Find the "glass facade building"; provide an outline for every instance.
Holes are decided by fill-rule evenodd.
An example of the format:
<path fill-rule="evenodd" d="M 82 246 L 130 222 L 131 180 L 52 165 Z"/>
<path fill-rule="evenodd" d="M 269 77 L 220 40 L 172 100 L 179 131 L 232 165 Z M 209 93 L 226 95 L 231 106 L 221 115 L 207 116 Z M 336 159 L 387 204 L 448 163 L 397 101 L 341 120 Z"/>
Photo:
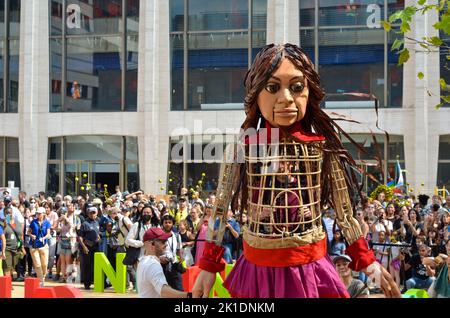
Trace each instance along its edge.
<path fill-rule="evenodd" d="M 0 187 L 12 180 L 32 195 L 46 188 L 50 194 L 58 192 L 77 194 L 88 184 L 93 187 L 99 182 L 111 188 L 119 184 L 123 191 L 141 189 L 156 194 L 177 193 L 182 185 L 194 190 L 213 191 L 217 183 L 221 158 L 219 149 L 233 140 L 219 141 L 226 134 L 235 135 L 243 121 L 244 76 L 258 51 L 268 43 L 293 42 L 301 45 L 315 64 L 327 94 L 322 106 L 333 118 L 335 113 L 359 121 L 361 125 L 342 123 L 343 128 L 373 155 L 379 153 L 383 165 L 382 174 L 375 170 L 377 162 L 360 154 L 344 139 L 344 144 L 354 155 L 362 170 L 372 174 L 381 182 L 395 176 L 397 159 L 413 187 L 419 190 L 421 182 L 429 190 L 449 184 L 448 159 L 445 154 L 450 128 L 447 122 L 449 108 L 434 109 L 439 102 L 439 76 L 450 83 L 446 51 L 414 54 L 408 63 L 398 68 L 398 55 L 390 50 L 396 35 L 385 33 L 380 23 L 397 10 L 405 7 L 405 0 L 182 0 L 155 1 L 137 0 L 44 0 L 34 1 L 0 0 L 0 137 Z M 413 22 L 414 36 L 431 36 L 438 14 L 429 12 L 420 23 Z M 380 101 L 379 124 L 381 130 L 377 130 L 374 97 Z M 212 130 L 196 132 L 197 122 Z M 376 133 L 378 151 L 372 139 L 371 132 Z M 448 86 L 441 85 L 441 94 L 447 94 Z M 390 136 L 389 143 L 381 131 L 386 130 Z M 424 73 L 423 81 L 416 78 L 419 71 Z M 436 93 L 429 97 L 428 89 Z M 433 62 L 440 59 L 440 67 Z"/>
<path fill-rule="evenodd" d="M 399 56 L 390 50 L 396 36 L 388 36 L 380 24 L 380 20 L 387 20 L 388 16 L 404 7 L 404 0 L 357 0 L 353 1 L 341 0 L 299 0 L 300 28 L 300 43 L 314 62 L 321 77 L 322 84 L 327 94 L 324 104 L 324 108 L 374 108 L 374 97 L 378 99 L 380 107 L 402 107 L 403 80 L 403 68 L 397 66 Z"/>
<path fill-rule="evenodd" d="M 243 80 L 253 58 L 261 47 L 266 44 L 267 0 L 233 0 L 229 1 L 215 0 L 198 0 L 194 1 L 180 0 L 170 0 L 170 36 L 171 58 L 171 110 L 210 110 L 243 109 L 244 88 Z"/>
<path fill-rule="evenodd" d="M 11 113 L 18 113 L 19 67 L 20 29 L 20 18 L 21 0 L 0 0 L 0 87 L 0 112 Z"/>
<path fill-rule="evenodd" d="M 90 112 L 113 111 L 136 111 L 137 107 L 138 36 L 139 26 L 139 0 L 53 0 L 49 2 L 51 17 L 50 52 L 51 72 L 51 112 Z"/>

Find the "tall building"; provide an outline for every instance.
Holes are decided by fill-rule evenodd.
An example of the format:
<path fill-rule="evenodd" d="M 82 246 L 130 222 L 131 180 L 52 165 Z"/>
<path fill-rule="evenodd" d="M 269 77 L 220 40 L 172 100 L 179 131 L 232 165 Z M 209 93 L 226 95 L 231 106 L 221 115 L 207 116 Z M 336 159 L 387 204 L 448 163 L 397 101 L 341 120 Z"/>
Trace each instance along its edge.
<path fill-rule="evenodd" d="M 390 49 L 397 35 L 385 33 L 379 23 L 394 12 L 416 2 L 408 0 L 110 0 L 0 0 L 0 40 L 2 45 L 0 69 L 0 120 L 0 185 L 6 186 L 9 181 L 31 194 L 45 189 L 49 193 L 80 193 L 82 187 L 107 184 L 111 193 L 116 185 L 131 191 L 141 188 L 152 193 L 177 192 L 181 186 L 208 191 L 214 189 L 218 177 L 222 146 L 233 141 L 243 121 L 244 76 L 254 57 L 264 44 L 289 42 L 303 46 L 315 64 L 327 94 L 323 107 L 333 116 L 342 115 L 362 123 L 358 124 L 342 122 L 342 127 L 372 155 L 378 155 L 383 162 L 383 177 L 371 156 L 361 155 L 350 143 L 345 142 L 364 171 L 371 173 L 383 183 L 388 175 L 395 178 L 397 160 L 405 171 L 404 176 L 414 192 L 434 192 L 435 186 L 450 186 L 450 107 L 436 109 L 441 91 L 439 76 L 449 79 L 445 55 L 437 51 L 427 53 L 419 46 L 405 41 L 412 54 L 405 66 L 397 66 L 398 55 Z M 410 38 L 438 35 L 432 26 L 439 18 L 436 11 L 414 17 Z M 376 127 L 375 99 L 379 103 L 378 120 L 380 130 Z M 375 183 L 363 176 L 369 190 Z M 423 80 L 416 77 L 420 71 L 424 74 Z M 389 141 L 383 132 L 389 132 Z"/>

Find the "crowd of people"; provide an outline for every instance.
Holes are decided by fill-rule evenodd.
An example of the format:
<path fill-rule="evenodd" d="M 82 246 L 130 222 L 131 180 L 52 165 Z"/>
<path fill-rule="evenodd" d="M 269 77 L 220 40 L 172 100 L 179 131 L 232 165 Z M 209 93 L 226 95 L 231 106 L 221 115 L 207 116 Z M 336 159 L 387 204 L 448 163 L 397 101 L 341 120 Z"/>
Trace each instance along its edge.
<path fill-rule="evenodd" d="M 120 252 L 127 253 L 127 290 L 136 290 L 139 281 L 136 277 L 139 270 L 138 264 L 149 251 L 161 251 L 143 263 L 153 265 L 155 256 L 162 267 L 165 280 L 170 288 L 165 290 L 165 295 L 178 295 L 175 291 L 183 291 L 182 276 L 187 267 L 198 264 L 204 247 L 207 229 L 216 199 L 213 193 L 202 200 L 197 192 L 189 193 L 184 187 L 179 195 L 170 196 L 168 202 L 140 191 L 132 193 L 122 192 L 116 187 L 116 192 L 109 197 L 63 196 L 47 197 L 44 192 L 29 197 L 22 191 L 16 199 L 6 192 L 0 202 L 0 246 L 4 275 L 11 275 L 15 281 L 23 281 L 25 277 L 39 277 L 42 287 L 47 279 L 66 283 L 78 281 L 83 284 L 85 289 L 90 289 L 93 282 L 95 252 L 104 252 L 112 266 L 116 267 L 116 254 Z M 448 273 L 450 246 L 450 195 L 443 201 L 437 194 L 430 199 L 422 194 L 417 201 L 414 197 L 388 201 L 381 192 L 376 199 L 362 199 L 356 208 L 355 215 L 378 261 L 389 270 L 399 287 L 405 291 L 413 288 L 426 289 L 442 297 L 450 297 L 446 293 L 450 288 L 440 291 L 441 286 L 449 283 Z M 371 283 L 363 273 L 353 273 L 347 265 L 353 260 L 344 253 L 347 245 L 334 219 L 333 209 L 325 208 L 323 212 L 323 224 L 328 234 L 328 252 L 334 263 L 337 271 L 352 297 L 368 297 Z M 227 223 L 223 241 L 225 261 L 231 265 L 242 255 L 242 235 L 247 225 L 247 214 L 229 209 L 227 216 Z M 159 235 L 165 237 L 166 243 L 160 246 L 146 242 Z M 439 276 L 445 276 L 444 283 L 440 283 Z M 111 287 L 110 282 L 106 280 L 106 287 Z"/>
<path fill-rule="evenodd" d="M 390 200 L 386 200 L 385 193 L 381 191 L 375 199 L 362 199 L 356 210 L 356 218 L 360 224 L 364 235 L 374 252 L 378 262 L 388 269 L 400 289 L 404 292 L 411 289 L 425 289 L 431 294 L 438 294 L 442 297 L 449 297 L 450 277 L 448 273 L 450 246 L 450 195 L 444 199 L 437 195 L 430 197 L 426 195 L 419 195 L 417 201 L 414 196 L 398 198 L 394 197 Z M 344 255 L 346 246 L 339 229 L 334 226 L 332 210 L 326 210 L 323 218 L 329 234 L 329 253 L 332 258 Z M 359 280 L 369 285 L 367 278 L 363 273 L 359 273 Z"/>

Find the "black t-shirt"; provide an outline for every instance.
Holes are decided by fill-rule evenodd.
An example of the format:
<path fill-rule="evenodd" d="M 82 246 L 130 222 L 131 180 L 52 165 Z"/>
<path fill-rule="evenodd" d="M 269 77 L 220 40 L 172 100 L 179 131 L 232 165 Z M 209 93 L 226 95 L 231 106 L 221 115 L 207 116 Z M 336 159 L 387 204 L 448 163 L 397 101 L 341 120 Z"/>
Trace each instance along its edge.
<path fill-rule="evenodd" d="M 411 258 L 408 263 L 408 264 L 412 266 L 412 276 L 416 278 L 418 278 L 424 280 L 429 278 L 428 274 L 427 276 L 426 266 L 422 264 L 422 259 L 421 261 L 420 255 L 416 254 L 411 257 Z"/>
<path fill-rule="evenodd" d="M 405 239 L 406 243 L 408 243 L 412 245 L 412 252 L 415 253 L 417 252 L 416 237 L 417 236 L 414 236 L 409 225 L 405 225 L 406 232 Z M 416 223 L 414 226 L 414 227 L 416 231 L 420 228 L 420 233 L 423 233 L 423 227 L 422 223 L 416 222 Z"/>
<path fill-rule="evenodd" d="M 84 222 L 82 224 L 80 230 L 80 236 L 84 239 L 89 241 L 93 243 L 97 243 L 97 239 L 100 234 L 99 228 L 99 224 L 97 220 L 92 220 L 89 218 Z"/>

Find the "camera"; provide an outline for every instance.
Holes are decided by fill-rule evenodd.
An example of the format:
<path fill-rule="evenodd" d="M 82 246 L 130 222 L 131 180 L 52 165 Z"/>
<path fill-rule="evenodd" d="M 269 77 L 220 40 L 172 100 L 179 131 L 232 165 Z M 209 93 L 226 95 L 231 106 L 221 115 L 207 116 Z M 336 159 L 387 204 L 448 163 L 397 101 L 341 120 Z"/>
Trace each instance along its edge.
<path fill-rule="evenodd" d="M 60 214 L 67 214 L 68 210 L 67 207 L 64 206 L 60 208 Z"/>

